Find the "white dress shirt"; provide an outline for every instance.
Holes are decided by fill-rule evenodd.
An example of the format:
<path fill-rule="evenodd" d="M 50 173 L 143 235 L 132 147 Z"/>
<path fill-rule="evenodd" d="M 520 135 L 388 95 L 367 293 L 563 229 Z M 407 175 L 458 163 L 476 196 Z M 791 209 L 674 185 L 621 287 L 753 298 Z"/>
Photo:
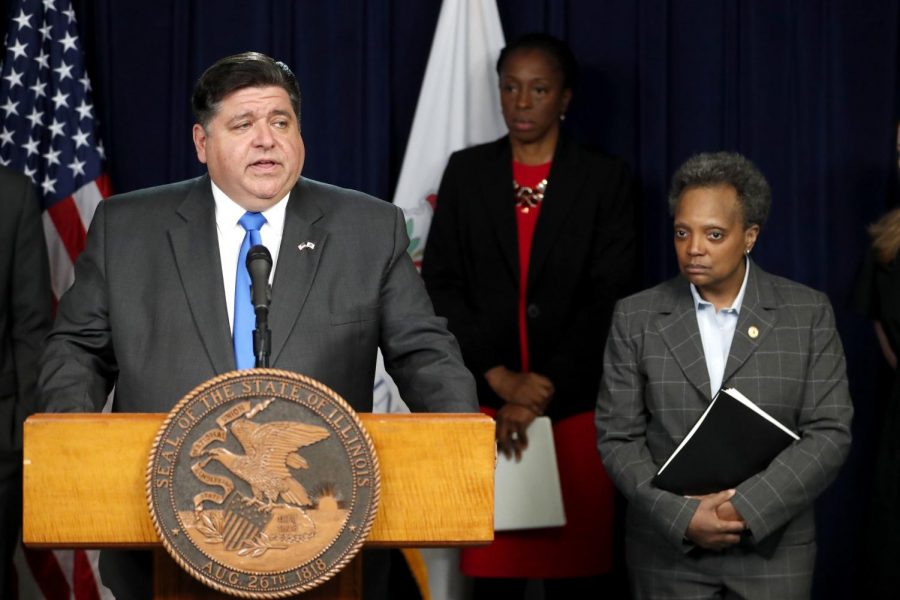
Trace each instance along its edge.
<path fill-rule="evenodd" d="M 215 202 L 215 212 L 218 242 L 228 316 L 231 329 L 233 333 L 234 311 L 234 300 L 238 258 L 246 231 L 238 221 L 247 211 L 232 200 L 212 182 L 212 191 Z M 273 265 L 269 279 L 270 285 L 274 278 L 283 232 L 288 195 L 261 213 L 267 218 L 260 230 L 260 234 L 263 245 L 268 249 L 272 257 Z"/>
<path fill-rule="evenodd" d="M 716 395 L 721 387 L 725 369 L 747 284 L 750 266 L 750 261 L 745 259 L 745 274 L 741 288 L 731 307 L 724 308 L 716 312 L 714 305 L 702 299 L 694 284 L 690 284 L 691 293 L 693 297 L 700 334 L 710 381 L 710 389 L 712 398 Z"/>

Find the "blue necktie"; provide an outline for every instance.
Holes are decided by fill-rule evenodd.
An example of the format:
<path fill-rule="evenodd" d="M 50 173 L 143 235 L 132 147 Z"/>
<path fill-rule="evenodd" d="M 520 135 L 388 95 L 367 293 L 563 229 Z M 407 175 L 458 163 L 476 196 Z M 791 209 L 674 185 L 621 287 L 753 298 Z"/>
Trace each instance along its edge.
<path fill-rule="evenodd" d="M 253 331 L 256 325 L 255 314 L 252 304 L 250 292 L 251 282 L 249 273 L 246 266 L 246 260 L 249 249 L 253 246 L 261 244 L 260 229 L 267 219 L 259 212 L 246 212 L 238 222 L 246 231 L 240 250 L 237 267 L 235 290 L 233 340 L 237 369 L 249 369 L 255 367 L 255 356 L 253 350 Z"/>

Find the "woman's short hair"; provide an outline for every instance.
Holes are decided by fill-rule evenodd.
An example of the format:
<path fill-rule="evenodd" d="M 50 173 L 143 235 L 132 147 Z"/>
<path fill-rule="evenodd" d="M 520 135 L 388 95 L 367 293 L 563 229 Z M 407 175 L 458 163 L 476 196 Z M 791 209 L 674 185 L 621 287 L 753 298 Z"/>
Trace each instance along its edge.
<path fill-rule="evenodd" d="M 300 92 L 296 77 L 287 65 L 259 52 L 245 52 L 222 58 L 207 69 L 196 83 L 192 97 L 192 107 L 197 123 L 205 128 L 217 113 L 219 104 L 223 98 L 238 90 L 251 87 L 261 87 L 276 86 L 282 88 L 286 91 L 299 123 L 300 115 Z"/>
<path fill-rule="evenodd" d="M 674 215 L 678 203 L 683 193 L 689 188 L 704 188 L 728 185 L 735 189 L 742 212 L 745 228 L 754 225 L 762 227 L 768 216 L 771 203 L 771 192 L 768 182 L 753 162 L 738 153 L 728 152 L 696 154 L 683 163 L 673 175 L 668 198 L 670 214 Z"/>
<path fill-rule="evenodd" d="M 572 51 L 564 41 L 545 33 L 527 33 L 515 39 L 502 49 L 496 64 L 497 75 L 501 74 L 505 60 L 514 53 L 521 50 L 538 50 L 543 52 L 554 62 L 563 75 L 563 89 L 573 89 L 577 82 L 578 74 L 578 63 Z"/>

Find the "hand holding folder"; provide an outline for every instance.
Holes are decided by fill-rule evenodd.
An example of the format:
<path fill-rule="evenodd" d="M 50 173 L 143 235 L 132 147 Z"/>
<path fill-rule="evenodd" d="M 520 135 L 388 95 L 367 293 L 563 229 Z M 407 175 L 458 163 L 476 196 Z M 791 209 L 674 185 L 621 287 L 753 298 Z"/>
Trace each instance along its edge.
<path fill-rule="evenodd" d="M 799 437 L 735 389 L 721 389 L 707 409 L 655 476 L 654 483 L 657 487 L 682 495 L 703 495 L 732 488 L 766 468 L 777 455 Z"/>
<path fill-rule="evenodd" d="M 706 495 L 696 498 L 701 501 L 688 526 L 685 536 L 699 546 L 712 550 L 721 551 L 740 542 L 740 536 L 746 527 L 746 524 L 734 508 L 730 501 L 734 494 L 734 490 L 725 490 L 712 494 Z"/>

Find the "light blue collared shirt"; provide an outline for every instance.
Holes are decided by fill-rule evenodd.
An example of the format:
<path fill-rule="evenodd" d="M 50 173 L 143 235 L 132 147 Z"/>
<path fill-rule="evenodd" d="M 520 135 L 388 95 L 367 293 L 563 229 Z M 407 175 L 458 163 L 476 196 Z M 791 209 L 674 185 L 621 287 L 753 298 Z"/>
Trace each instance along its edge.
<path fill-rule="evenodd" d="M 245 214 L 246 210 L 229 198 L 216 184 L 211 181 L 212 192 L 215 203 L 215 212 L 218 241 L 228 317 L 233 331 L 234 313 L 234 300 L 237 265 L 241 245 L 246 232 L 239 223 L 239 219 Z M 272 258 L 272 267 L 269 280 L 271 284 L 274 279 L 286 216 L 287 200 L 291 193 L 262 211 L 267 220 L 259 230 L 263 244 L 268 248 Z"/>
<path fill-rule="evenodd" d="M 696 315 L 709 376 L 711 397 L 714 397 L 721 387 L 725 369 L 747 284 L 750 266 L 749 260 L 745 259 L 745 274 L 741 288 L 731 307 L 724 308 L 717 312 L 712 304 L 702 299 L 693 283 L 689 285 L 693 297 Z"/>

